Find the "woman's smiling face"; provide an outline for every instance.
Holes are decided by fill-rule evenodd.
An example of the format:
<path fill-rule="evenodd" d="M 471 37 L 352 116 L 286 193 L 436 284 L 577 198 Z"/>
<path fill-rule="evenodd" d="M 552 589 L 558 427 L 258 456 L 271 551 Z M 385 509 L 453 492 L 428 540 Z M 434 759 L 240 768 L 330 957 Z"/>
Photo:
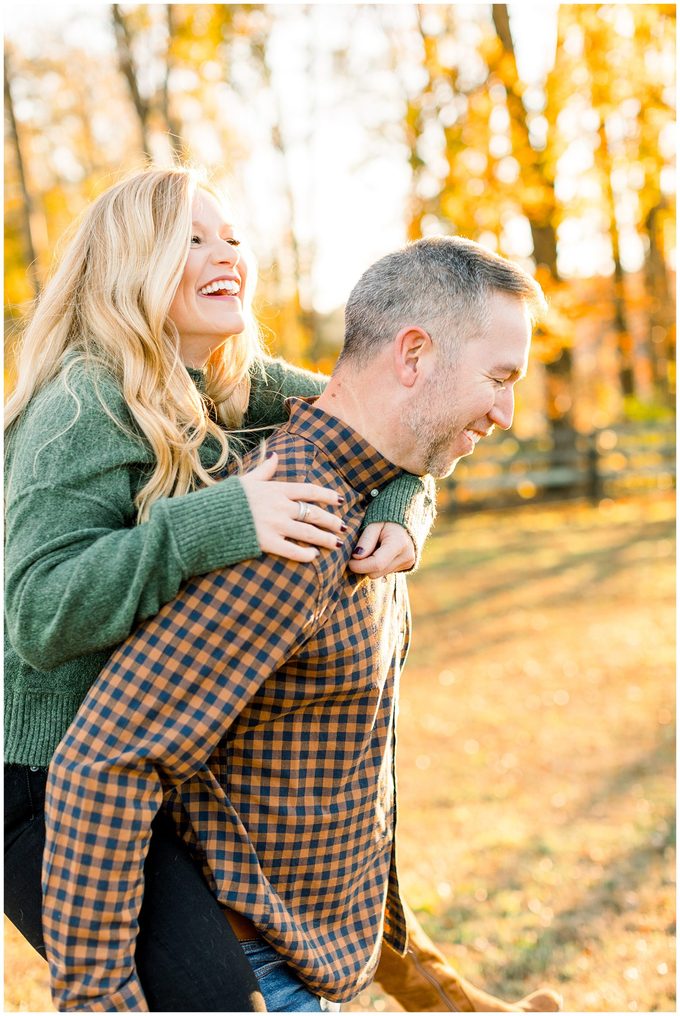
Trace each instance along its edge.
<path fill-rule="evenodd" d="M 235 233 L 234 226 L 225 217 L 224 211 L 215 197 L 207 191 L 199 189 L 194 197 L 192 211 L 191 244 L 182 276 L 170 307 L 169 316 L 179 332 L 182 360 L 187 366 L 201 367 L 206 363 L 211 353 L 230 337 L 243 331 L 246 323 L 241 298 L 246 284 L 247 268 L 239 250 L 240 242 Z"/>

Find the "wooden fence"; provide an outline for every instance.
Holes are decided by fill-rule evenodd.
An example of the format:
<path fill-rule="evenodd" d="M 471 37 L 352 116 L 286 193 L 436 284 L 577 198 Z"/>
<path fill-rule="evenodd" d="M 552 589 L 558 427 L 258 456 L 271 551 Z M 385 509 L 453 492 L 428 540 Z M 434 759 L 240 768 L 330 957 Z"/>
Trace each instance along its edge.
<path fill-rule="evenodd" d="M 671 423 L 653 425 L 631 424 L 612 427 L 585 434 L 576 434 L 562 447 L 556 447 L 550 436 L 521 441 L 511 435 L 499 434 L 480 443 L 474 453 L 460 462 L 452 476 L 440 482 L 438 503 L 441 512 L 511 505 L 550 499 L 587 498 L 595 503 L 603 499 L 648 492 L 673 489 L 675 485 L 675 429 Z"/>

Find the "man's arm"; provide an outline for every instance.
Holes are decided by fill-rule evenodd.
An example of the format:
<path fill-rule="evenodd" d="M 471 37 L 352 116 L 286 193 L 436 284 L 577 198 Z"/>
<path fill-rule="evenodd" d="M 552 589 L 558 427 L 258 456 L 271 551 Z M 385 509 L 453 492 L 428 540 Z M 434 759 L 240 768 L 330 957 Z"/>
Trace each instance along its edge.
<path fill-rule="evenodd" d="M 134 966 L 134 952 L 143 888 L 143 869 L 152 821 L 161 804 L 164 788 L 184 782 L 204 765 L 231 724 L 266 679 L 278 669 L 315 627 L 320 587 L 315 564 L 299 564 L 268 555 L 223 572 L 216 572 L 190 582 L 176 599 L 120 646 L 91 690 L 51 763 L 46 805 L 46 844 L 43 871 L 43 927 L 55 1001 L 60 1011 L 149 1011 Z"/>

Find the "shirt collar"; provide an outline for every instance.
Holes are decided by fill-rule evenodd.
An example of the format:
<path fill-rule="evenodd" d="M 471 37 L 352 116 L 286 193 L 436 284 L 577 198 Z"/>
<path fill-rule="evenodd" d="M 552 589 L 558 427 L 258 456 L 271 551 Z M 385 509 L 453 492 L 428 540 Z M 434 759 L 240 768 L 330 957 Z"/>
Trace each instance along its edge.
<path fill-rule="evenodd" d="M 376 496 L 381 488 L 403 472 L 400 468 L 388 460 L 355 431 L 339 419 L 316 407 L 313 398 L 306 399 L 294 397 L 285 400 L 290 419 L 283 429 L 301 436 L 317 446 L 359 494 Z"/>

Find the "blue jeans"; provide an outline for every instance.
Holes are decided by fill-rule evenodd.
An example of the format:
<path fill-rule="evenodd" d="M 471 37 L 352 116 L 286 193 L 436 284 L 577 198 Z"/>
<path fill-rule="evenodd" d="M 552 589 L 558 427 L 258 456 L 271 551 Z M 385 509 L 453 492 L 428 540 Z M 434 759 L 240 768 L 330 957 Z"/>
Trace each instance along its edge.
<path fill-rule="evenodd" d="M 339 1005 L 320 997 L 307 988 L 283 957 L 262 939 L 256 939 L 241 942 L 241 946 L 255 973 L 268 1011 L 273 1012 L 313 1012 L 338 1011 Z"/>

